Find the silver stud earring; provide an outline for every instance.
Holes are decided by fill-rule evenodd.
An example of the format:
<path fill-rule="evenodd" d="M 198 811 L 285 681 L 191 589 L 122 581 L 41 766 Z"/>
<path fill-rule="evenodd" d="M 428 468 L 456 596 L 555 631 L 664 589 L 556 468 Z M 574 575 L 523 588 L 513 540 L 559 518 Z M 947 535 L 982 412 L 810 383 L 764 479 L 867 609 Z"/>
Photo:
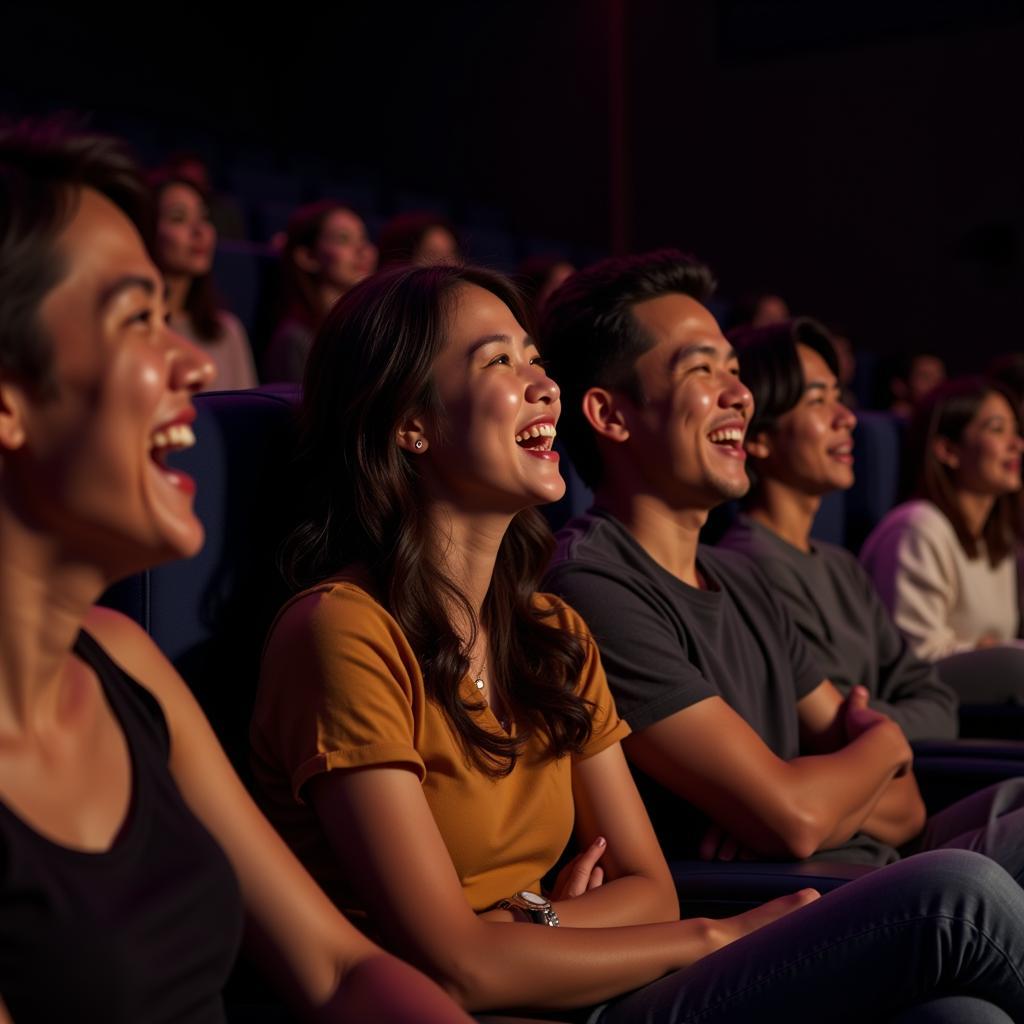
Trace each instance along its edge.
<path fill-rule="evenodd" d="M 414 445 L 417 450 L 422 449 L 425 443 L 421 440 L 416 440 Z"/>

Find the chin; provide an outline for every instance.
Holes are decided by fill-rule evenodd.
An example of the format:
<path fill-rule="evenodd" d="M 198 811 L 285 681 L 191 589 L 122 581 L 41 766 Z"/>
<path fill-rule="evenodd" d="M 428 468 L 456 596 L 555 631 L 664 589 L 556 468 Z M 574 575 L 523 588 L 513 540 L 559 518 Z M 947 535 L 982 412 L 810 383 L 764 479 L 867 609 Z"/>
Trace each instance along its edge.
<path fill-rule="evenodd" d="M 745 474 L 741 479 L 726 479 L 715 481 L 713 486 L 720 503 L 743 498 L 749 492 L 751 484 L 749 479 Z"/>

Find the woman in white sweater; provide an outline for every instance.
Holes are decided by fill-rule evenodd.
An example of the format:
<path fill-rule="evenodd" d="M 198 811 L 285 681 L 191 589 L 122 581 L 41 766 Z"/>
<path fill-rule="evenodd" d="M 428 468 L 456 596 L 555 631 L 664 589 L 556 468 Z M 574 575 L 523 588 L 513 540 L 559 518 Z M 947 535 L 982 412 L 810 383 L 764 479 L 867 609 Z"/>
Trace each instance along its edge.
<path fill-rule="evenodd" d="M 911 426 L 907 449 L 908 465 L 918 467 L 916 498 L 893 509 L 867 538 L 860 557 L 901 631 L 919 656 L 939 663 L 940 672 L 966 702 L 993 702 L 1024 698 L 1024 650 L 1015 643 L 1020 621 L 1017 564 L 1020 530 L 1017 503 L 1021 485 L 1021 453 L 1024 448 L 1019 415 L 998 386 L 981 378 L 963 378 L 938 388 L 919 410 Z"/>

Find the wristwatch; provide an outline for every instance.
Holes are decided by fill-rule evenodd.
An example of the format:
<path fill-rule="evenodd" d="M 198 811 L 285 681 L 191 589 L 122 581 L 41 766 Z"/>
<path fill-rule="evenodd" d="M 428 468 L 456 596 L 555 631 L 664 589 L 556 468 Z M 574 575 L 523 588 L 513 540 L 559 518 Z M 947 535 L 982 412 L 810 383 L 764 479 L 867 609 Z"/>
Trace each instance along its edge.
<path fill-rule="evenodd" d="M 557 914 L 554 910 L 550 901 L 543 896 L 527 890 L 522 890 L 498 902 L 498 906 L 503 909 L 523 911 L 533 923 L 554 927 L 558 927 L 560 923 Z"/>

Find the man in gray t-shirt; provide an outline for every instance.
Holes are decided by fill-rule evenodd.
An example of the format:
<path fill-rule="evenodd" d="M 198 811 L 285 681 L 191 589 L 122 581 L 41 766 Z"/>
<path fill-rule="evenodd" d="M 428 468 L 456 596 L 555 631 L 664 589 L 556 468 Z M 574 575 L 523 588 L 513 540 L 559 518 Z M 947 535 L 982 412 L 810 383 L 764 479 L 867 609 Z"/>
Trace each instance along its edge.
<path fill-rule="evenodd" d="M 746 514 L 739 515 L 719 542 L 720 549 L 738 552 L 754 560 L 771 581 L 774 590 L 827 675 L 843 693 L 859 683 L 869 690 L 872 705 L 895 720 L 910 739 L 951 739 L 957 736 L 957 701 L 951 690 L 940 680 L 934 666 L 915 656 L 900 634 L 862 567 L 849 551 L 817 540 L 803 551 Z"/>
<path fill-rule="evenodd" d="M 1024 803 L 1024 790 L 970 809 L 958 807 L 927 823 L 905 734 L 888 716 L 869 707 L 867 689 L 856 685 L 845 699 L 825 676 L 764 576 L 747 559 L 699 548 L 699 533 L 712 507 L 747 492 L 744 440 L 752 399 L 739 377 L 736 355 L 706 307 L 712 283 L 706 269 L 678 253 L 664 252 L 603 262 L 574 276 L 548 301 L 541 329 L 541 348 L 561 392 L 563 413 L 558 428 L 580 474 L 596 493 L 596 508 L 563 530 L 547 584 L 580 611 L 595 635 L 621 713 L 634 731 L 623 743 L 634 764 L 672 798 L 681 825 L 673 837 L 677 849 L 709 858 L 758 857 L 804 858 L 825 850 L 853 859 L 883 864 L 911 841 L 927 846 L 968 844 L 994 854 L 1019 880 L 1024 877 L 1024 852 L 1017 803 Z M 661 837 L 665 839 L 665 820 L 654 806 Z M 692 815 L 679 796 L 703 815 Z"/>

